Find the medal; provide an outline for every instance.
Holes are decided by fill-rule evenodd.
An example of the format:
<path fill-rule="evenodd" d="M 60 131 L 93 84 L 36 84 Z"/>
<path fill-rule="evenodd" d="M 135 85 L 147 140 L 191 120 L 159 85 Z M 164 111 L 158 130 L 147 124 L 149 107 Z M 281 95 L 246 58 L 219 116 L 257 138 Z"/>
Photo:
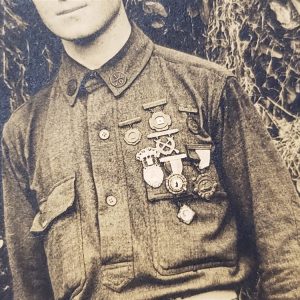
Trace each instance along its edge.
<path fill-rule="evenodd" d="M 126 131 L 124 137 L 124 141 L 129 145 L 134 145 L 138 144 L 141 140 L 142 136 L 142 134 L 139 129 L 135 128 L 130 128 L 130 129 Z M 134 124 L 141 122 L 142 119 L 140 117 L 136 117 L 138 118 L 135 118 L 123 121 L 118 124 L 118 126 L 122 128 L 122 127 L 131 126 Z"/>
<path fill-rule="evenodd" d="M 164 178 L 164 174 L 162 168 L 160 167 L 158 158 L 161 154 L 154 148 L 149 147 L 144 149 L 137 153 L 136 158 L 138 160 L 142 162 L 143 166 L 143 177 L 146 183 L 152 187 L 154 188 L 158 188 L 162 183 Z"/>
<path fill-rule="evenodd" d="M 166 180 L 166 186 L 167 190 L 173 194 L 177 195 L 182 193 L 186 191 L 187 187 L 187 181 L 185 177 L 181 174 L 171 174 Z"/>
<path fill-rule="evenodd" d="M 202 198 L 208 200 L 210 200 L 215 193 L 218 185 L 216 181 L 210 176 L 206 173 L 204 174 L 200 174 L 195 181 L 194 186 L 194 192 L 195 192 Z"/>
<path fill-rule="evenodd" d="M 186 154 L 181 154 L 177 155 L 164 157 L 160 159 L 160 162 L 166 163 L 170 163 L 171 169 L 172 174 L 166 178 L 166 187 L 169 192 L 173 194 L 178 195 L 184 193 L 187 189 L 187 181 L 185 177 L 181 174 L 183 169 L 183 164 L 181 159 L 186 158 Z"/>
<path fill-rule="evenodd" d="M 175 148 L 175 144 L 174 137 L 171 135 L 180 131 L 177 129 L 171 129 L 169 130 L 163 131 L 149 134 L 147 137 L 150 139 L 155 137 L 156 148 L 160 154 L 165 155 L 171 155 L 173 152 L 178 153 L 180 152 Z"/>
<path fill-rule="evenodd" d="M 151 128 L 157 131 L 163 131 L 168 129 L 171 124 L 171 117 L 168 115 L 160 111 L 152 114 L 151 118 L 149 120 L 149 124 Z"/>
<path fill-rule="evenodd" d="M 192 222 L 196 214 L 188 205 L 185 204 L 181 206 L 177 215 L 177 216 L 179 219 L 179 220 L 188 225 Z"/>
<path fill-rule="evenodd" d="M 134 145 L 138 144 L 141 140 L 142 135 L 138 128 L 132 128 L 128 130 L 125 133 L 124 139 L 127 144 L 130 145 Z"/>
<path fill-rule="evenodd" d="M 189 157 L 194 160 L 199 161 L 198 166 L 199 170 L 202 170 L 209 167 L 210 165 L 211 155 L 211 151 L 212 145 L 210 144 L 196 144 L 194 145 L 187 145 L 187 152 Z"/>

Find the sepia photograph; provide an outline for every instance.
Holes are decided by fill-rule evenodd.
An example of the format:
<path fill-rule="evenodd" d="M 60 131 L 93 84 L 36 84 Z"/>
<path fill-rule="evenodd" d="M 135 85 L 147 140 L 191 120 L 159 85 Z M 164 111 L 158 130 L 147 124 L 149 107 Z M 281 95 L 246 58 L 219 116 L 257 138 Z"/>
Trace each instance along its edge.
<path fill-rule="evenodd" d="M 0 300 L 300 300 L 300 0 L 0 0 L 0 138 Z"/>

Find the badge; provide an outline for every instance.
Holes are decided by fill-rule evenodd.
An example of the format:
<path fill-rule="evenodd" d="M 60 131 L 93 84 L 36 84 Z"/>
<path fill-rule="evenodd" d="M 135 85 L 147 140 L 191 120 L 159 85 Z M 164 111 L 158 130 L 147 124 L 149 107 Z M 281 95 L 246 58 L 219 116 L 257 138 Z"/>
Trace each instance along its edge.
<path fill-rule="evenodd" d="M 130 129 L 125 132 L 124 141 L 129 145 L 134 145 L 138 144 L 141 140 L 142 134 L 139 129 L 135 128 L 130 128 Z M 130 126 L 132 127 L 133 124 L 139 123 L 143 120 L 139 117 L 137 117 L 135 118 L 123 121 L 118 124 L 118 126 L 122 128 L 123 127 Z"/>
<path fill-rule="evenodd" d="M 210 176 L 207 174 L 200 174 L 195 181 L 194 190 L 200 197 L 206 199 L 206 200 L 210 200 L 211 198 L 215 193 L 218 185 L 216 181 Z"/>
<path fill-rule="evenodd" d="M 166 187 L 169 192 L 176 195 L 180 194 L 186 191 L 187 189 L 187 181 L 185 177 L 181 174 L 171 174 L 166 180 Z"/>
<path fill-rule="evenodd" d="M 157 131 L 163 131 L 168 129 L 171 124 L 171 117 L 168 115 L 160 111 L 152 114 L 151 118 L 149 120 L 149 124 L 151 128 Z"/>
<path fill-rule="evenodd" d="M 164 157 L 160 159 L 160 162 L 166 163 L 170 163 L 171 169 L 172 174 L 166 179 L 166 187 L 169 192 L 176 195 L 180 194 L 186 191 L 187 189 L 187 181 L 185 177 L 181 174 L 183 169 L 183 164 L 181 159 L 186 158 L 186 154 L 180 154 L 178 155 Z"/>
<path fill-rule="evenodd" d="M 134 145 L 138 144 L 141 140 L 142 135 L 138 128 L 132 128 L 128 130 L 125 133 L 124 139 L 127 144 L 130 145 Z"/>
<path fill-rule="evenodd" d="M 187 152 L 189 157 L 194 160 L 199 161 L 198 166 L 199 169 L 202 170 L 210 166 L 211 155 L 211 151 L 212 145 L 210 144 L 196 144 L 192 145 L 186 145 Z"/>
<path fill-rule="evenodd" d="M 184 204 L 185 205 L 181 206 L 177 215 L 178 218 L 184 223 L 188 225 L 192 222 L 196 214 L 188 205 Z"/>
<path fill-rule="evenodd" d="M 162 183 L 164 178 L 164 174 L 162 169 L 159 164 L 158 158 L 161 154 L 154 148 L 149 147 L 144 149 L 143 149 L 136 155 L 136 159 L 142 162 L 143 166 L 143 177 L 146 183 L 152 187 L 154 188 L 158 188 Z"/>
<path fill-rule="evenodd" d="M 156 149 L 163 155 L 169 155 L 173 153 L 174 151 L 178 153 L 178 150 L 175 149 L 175 144 L 174 137 L 172 136 L 166 136 L 159 139 L 155 140 L 156 145 Z"/>
<path fill-rule="evenodd" d="M 156 144 L 156 148 L 159 152 L 160 154 L 165 155 L 171 155 L 173 152 L 178 153 L 180 152 L 176 149 L 175 148 L 175 144 L 174 137 L 171 135 L 180 131 L 177 129 L 171 129 L 165 131 L 153 133 L 149 134 L 147 137 L 151 139 L 152 138 L 156 138 L 155 142 Z"/>

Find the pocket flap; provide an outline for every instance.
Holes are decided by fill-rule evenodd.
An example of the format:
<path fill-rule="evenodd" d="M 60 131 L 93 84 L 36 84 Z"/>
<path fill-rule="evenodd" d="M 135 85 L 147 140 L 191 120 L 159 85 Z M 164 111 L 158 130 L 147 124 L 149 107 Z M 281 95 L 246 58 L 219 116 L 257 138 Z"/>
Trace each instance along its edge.
<path fill-rule="evenodd" d="M 72 176 L 65 179 L 57 184 L 52 190 L 48 196 L 45 202 L 41 204 L 40 208 L 40 212 L 38 212 L 33 221 L 32 227 L 31 227 L 30 231 L 34 233 L 42 232 L 46 230 L 52 222 L 54 220 L 59 216 L 65 212 L 71 207 L 72 207 L 75 199 L 75 190 L 74 186 L 75 182 L 75 176 Z"/>

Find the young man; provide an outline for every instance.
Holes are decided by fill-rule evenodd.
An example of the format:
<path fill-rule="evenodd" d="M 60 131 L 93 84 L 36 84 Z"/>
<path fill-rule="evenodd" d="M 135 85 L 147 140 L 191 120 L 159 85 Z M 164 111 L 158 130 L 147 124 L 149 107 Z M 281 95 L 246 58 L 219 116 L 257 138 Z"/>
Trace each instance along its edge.
<path fill-rule="evenodd" d="M 210 62 L 155 45 L 134 25 L 129 23 L 121 0 L 32 0 L 46 26 L 61 39 L 65 50 L 58 74 L 50 84 L 12 114 L 4 129 L 3 138 L 3 181 L 7 245 L 13 281 L 14 299 L 102 299 L 106 300 L 121 299 L 236 299 L 238 290 L 258 270 L 260 278 L 260 299 L 271 300 L 300 299 L 299 200 L 287 172 L 246 95 L 229 72 Z"/>

